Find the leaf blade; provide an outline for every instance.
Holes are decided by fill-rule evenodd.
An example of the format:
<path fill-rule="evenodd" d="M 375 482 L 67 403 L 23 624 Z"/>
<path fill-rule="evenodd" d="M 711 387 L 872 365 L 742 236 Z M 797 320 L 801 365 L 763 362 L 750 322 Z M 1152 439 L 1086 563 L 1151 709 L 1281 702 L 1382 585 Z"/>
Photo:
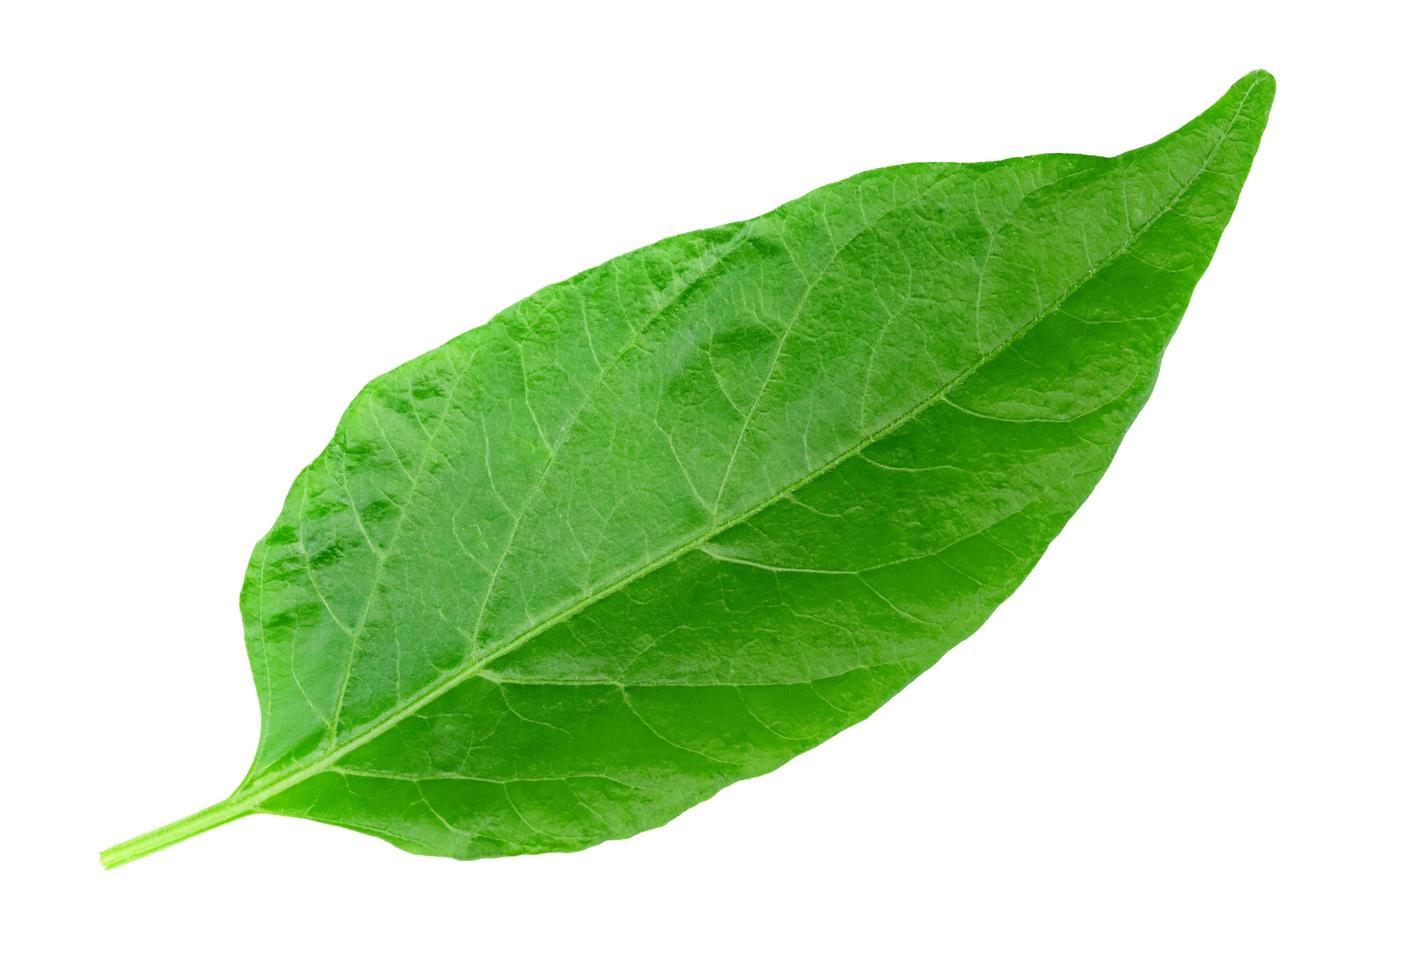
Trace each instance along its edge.
<path fill-rule="evenodd" d="M 763 773 L 866 715 L 976 627 L 1019 583 L 1101 474 L 1152 386 L 1160 355 L 1232 209 L 1272 99 L 1272 77 L 1254 72 L 1194 122 L 1152 146 L 1111 159 L 1057 155 L 974 165 L 906 165 L 833 184 L 758 219 L 669 239 L 542 291 L 478 329 L 372 383 L 351 405 L 330 447 L 297 481 L 280 521 L 256 549 L 242 602 L 265 723 L 255 764 L 237 796 L 260 810 L 308 816 L 380 835 L 410 850 L 467 857 L 580 847 L 656 825 L 736 779 Z"/>

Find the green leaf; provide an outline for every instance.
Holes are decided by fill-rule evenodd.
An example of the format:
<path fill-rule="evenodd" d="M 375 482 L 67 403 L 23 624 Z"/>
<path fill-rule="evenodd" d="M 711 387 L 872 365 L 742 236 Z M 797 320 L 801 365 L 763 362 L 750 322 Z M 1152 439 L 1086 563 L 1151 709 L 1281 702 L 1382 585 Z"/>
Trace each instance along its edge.
<path fill-rule="evenodd" d="M 467 858 L 580 848 L 655 827 L 734 781 L 765 773 L 868 715 L 977 627 L 1018 585 L 1095 484 L 1151 390 L 1164 349 L 1233 209 L 1274 98 L 1272 76 L 1253 72 L 1193 122 L 1155 144 L 1113 158 L 1060 154 L 975 164 L 911 164 L 862 173 L 746 221 L 664 240 L 544 289 L 473 330 L 373 381 L 353 400 L 328 447 L 299 475 L 272 530 L 256 546 L 240 601 L 264 725 L 250 774 L 226 802 L 103 853 L 114 866 L 249 812 L 298 815 L 374 834 L 414 852 Z"/>

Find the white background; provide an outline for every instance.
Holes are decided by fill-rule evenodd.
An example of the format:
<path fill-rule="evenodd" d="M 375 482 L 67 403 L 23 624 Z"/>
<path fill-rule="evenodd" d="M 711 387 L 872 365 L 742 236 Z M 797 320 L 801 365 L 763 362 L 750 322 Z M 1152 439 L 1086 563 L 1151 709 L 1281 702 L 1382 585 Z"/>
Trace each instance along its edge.
<path fill-rule="evenodd" d="M 1405 977 L 1410 971 L 1406 453 L 1407 330 L 1403 30 L 1387 23 L 1391 4 L 1206 4 L 764 4 L 517 4 L 7 3 L 0 19 L 0 341 L 3 345 L 3 742 L 0 972 L 9 976 L 278 977 L 484 976 Z M 979 633 L 868 721 L 766 778 L 735 786 L 661 830 L 582 853 L 467 863 L 412 857 L 370 837 L 292 819 L 252 817 L 112 873 L 99 870 L 98 849 L 224 797 L 246 770 L 259 722 L 235 601 L 250 548 L 360 385 L 549 282 L 667 234 L 751 215 L 863 168 L 914 160 L 990 158 L 1055 150 L 1119 153 L 1175 129 L 1256 66 L 1278 75 L 1279 99 L 1237 213 L 1172 345 L 1157 392 L 1098 489 L 1019 592 Z"/>

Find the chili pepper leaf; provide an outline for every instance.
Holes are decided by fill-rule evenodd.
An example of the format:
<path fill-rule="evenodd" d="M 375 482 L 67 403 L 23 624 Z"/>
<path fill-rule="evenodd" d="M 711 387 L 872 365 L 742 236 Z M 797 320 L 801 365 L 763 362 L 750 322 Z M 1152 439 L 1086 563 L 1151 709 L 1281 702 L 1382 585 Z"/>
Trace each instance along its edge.
<path fill-rule="evenodd" d="M 411 851 L 464 858 L 580 848 L 657 826 L 734 781 L 767 772 L 869 714 L 976 628 L 1015 589 L 1100 477 L 1151 390 L 1162 353 L 1231 214 L 1272 104 L 1273 78 L 1255 71 L 1191 123 L 1152 145 L 1112 158 L 1059 154 L 975 164 L 912 164 L 867 172 L 820 189 L 755 219 L 667 239 L 548 287 L 445 345 L 374 380 L 350 404 L 329 446 L 299 475 L 272 530 L 256 546 L 240 600 L 264 724 L 253 769 L 230 800 L 104 854 L 115 865 L 250 811 L 305 816 L 377 835 Z"/>

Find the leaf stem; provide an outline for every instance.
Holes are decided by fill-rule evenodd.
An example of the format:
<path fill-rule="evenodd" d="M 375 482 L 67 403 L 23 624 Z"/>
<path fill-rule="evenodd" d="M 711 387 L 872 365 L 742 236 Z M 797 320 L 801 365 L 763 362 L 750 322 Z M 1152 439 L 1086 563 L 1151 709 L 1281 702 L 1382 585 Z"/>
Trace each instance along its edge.
<path fill-rule="evenodd" d="M 100 859 L 105 868 L 111 869 L 148 855 L 250 813 L 252 809 L 248 799 L 233 797 L 181 819 L 118 844 L 101 852 Z"/>

